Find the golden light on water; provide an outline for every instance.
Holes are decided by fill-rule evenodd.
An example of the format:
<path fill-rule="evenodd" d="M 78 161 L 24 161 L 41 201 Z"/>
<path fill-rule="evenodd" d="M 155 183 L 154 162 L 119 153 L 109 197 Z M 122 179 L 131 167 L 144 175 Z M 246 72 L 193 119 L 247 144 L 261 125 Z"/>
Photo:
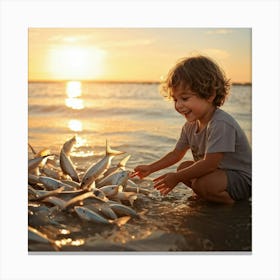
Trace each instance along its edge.
<path fill-rule="evenodd" d="M 68 98 L 65 99 L 65 105 L 68 107 L 76 110 L 80 110 L 84 108 L 84 100 L 79 97 L 82 95 L 82 86 L 81 82 L 77 81 L 70 81 L 66 83 L 66 94 Z"/>
<path fill-rule="evenodd" d="M 67 95 L 69 98 L 73 98 L 81 96 L 82 91 L 82 87 L 81 82 L 77 81 L 69 81 L 68 83 L 67 81 L 66 87 L 66 91 Z"/>
<path fill-rule="evenodd" d="M 76 143 L 75 147 L 78 147 L 85 146 L 87 142 L 87 140 L 77 135 L 76 138 Z"/>
<path fill-rule="evenodd" d="M 75 132 L 81 132 L 83 129 L 82 122 L 76 119 L 71 119 L 70 121 L 69 119 L 68 126 L 70 129 L 71 130 Z"/>

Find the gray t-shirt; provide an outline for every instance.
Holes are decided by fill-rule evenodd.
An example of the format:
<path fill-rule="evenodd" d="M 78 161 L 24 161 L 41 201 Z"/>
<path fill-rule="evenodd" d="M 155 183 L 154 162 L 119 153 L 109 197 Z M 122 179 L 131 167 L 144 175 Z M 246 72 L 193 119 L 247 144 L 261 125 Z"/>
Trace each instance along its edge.
<path fill-rule="evenodd" d="M 223 158 L 219 164 L 219 168 L 226 170 L 236 170 L 250 178 L 251 178 L 251 148 L 244 132 L 233 117 L 221 109 L 217 108 L 212 118 L 207 125 L 202 131 L 198 132 L 198 123 L 196 122 L 190 123 L 186 122 L 182 129 L 181 135 L 176 145 L 176 149 L 182 150 L 188 147 L 191 149 L 193 156 L 195 162 L 203 158 L 206 153 L 215 153 L 220 152 L 224 154 Z"/>

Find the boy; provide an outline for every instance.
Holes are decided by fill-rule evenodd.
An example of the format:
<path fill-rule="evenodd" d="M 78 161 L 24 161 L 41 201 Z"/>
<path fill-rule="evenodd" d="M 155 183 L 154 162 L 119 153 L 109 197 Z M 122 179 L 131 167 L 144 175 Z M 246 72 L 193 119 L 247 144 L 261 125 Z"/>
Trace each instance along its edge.
<path fill-rule="evenodd" d="M 175 110 L 186 118 L 187 122 L 183 126 L 180 137 L 174 149 L 156 162 L 146 165 L 140 165 L 135 168 L 132 176 L 146 177 L 150 174 L 175 164 L 183 158 L 189 148 L 191 149 L 194 161 L 187 161 L 180 164 L 176 172 L 167 173 L 154 180 L 154 187 L 164 195 L 168 194 L 180 181 L 191 188 L 198 196 L 210 201 L 221 203 L 233 203 L 238 200 L 248 199 L 251 195 L 251 149 L 245 134 L 233 117 L 219 108 L 224 102 L 229 92 L 230 84 L 217 64 L 207 57 L 199 56 L 183 59 L 171 69 L 166 80 L 162 86 L 162 91 L 174 100 Z"/>

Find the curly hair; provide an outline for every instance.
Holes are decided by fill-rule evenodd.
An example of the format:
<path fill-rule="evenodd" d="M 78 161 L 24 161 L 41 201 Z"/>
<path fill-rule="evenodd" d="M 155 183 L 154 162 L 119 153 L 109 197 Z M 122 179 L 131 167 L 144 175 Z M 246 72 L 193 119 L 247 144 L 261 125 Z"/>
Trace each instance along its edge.
<path fill-rule="evenodd" d="M 214 94 L 217 95 L 213 101 L 213 105 L 218 106 L 222 106 L 226 98 L 229 93 L 230 87 L 230 80 L 226 78 L 226 77 L 223 71 L 214 61 L 207 57 L 203 56 L 198 56 L 196 57 L 190 57 L 181 59 L 169 72 L 165 81 L 161 83 L 160 92 L 166 97 L 171 98 L 173 90 L 179 87 L 188 88 L 197 94 L 202 98 L 207 99 Z"/>

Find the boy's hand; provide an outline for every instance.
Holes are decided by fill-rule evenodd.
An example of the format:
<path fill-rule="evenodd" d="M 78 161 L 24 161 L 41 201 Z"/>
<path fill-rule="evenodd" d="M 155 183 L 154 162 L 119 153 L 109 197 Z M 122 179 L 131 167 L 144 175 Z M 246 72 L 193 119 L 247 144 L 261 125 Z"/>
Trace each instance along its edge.
<path fill-rule="evenodd" d="M 153 180 L 155 189 L 159 190 L 162 195 L 166 195 L 179 183 L 177 179 L 176 173 L 167 173 Z"/>
<path fill-rule="evenodd" d="M 136 176 L 137 176 L 141 179 L 151 174 L 152 173 L 151 169 L 149 165 L 141 165 L 137 166 L 134 170 L 135 171 L 130 174 L 130 178 L 132 178 Z"/>

